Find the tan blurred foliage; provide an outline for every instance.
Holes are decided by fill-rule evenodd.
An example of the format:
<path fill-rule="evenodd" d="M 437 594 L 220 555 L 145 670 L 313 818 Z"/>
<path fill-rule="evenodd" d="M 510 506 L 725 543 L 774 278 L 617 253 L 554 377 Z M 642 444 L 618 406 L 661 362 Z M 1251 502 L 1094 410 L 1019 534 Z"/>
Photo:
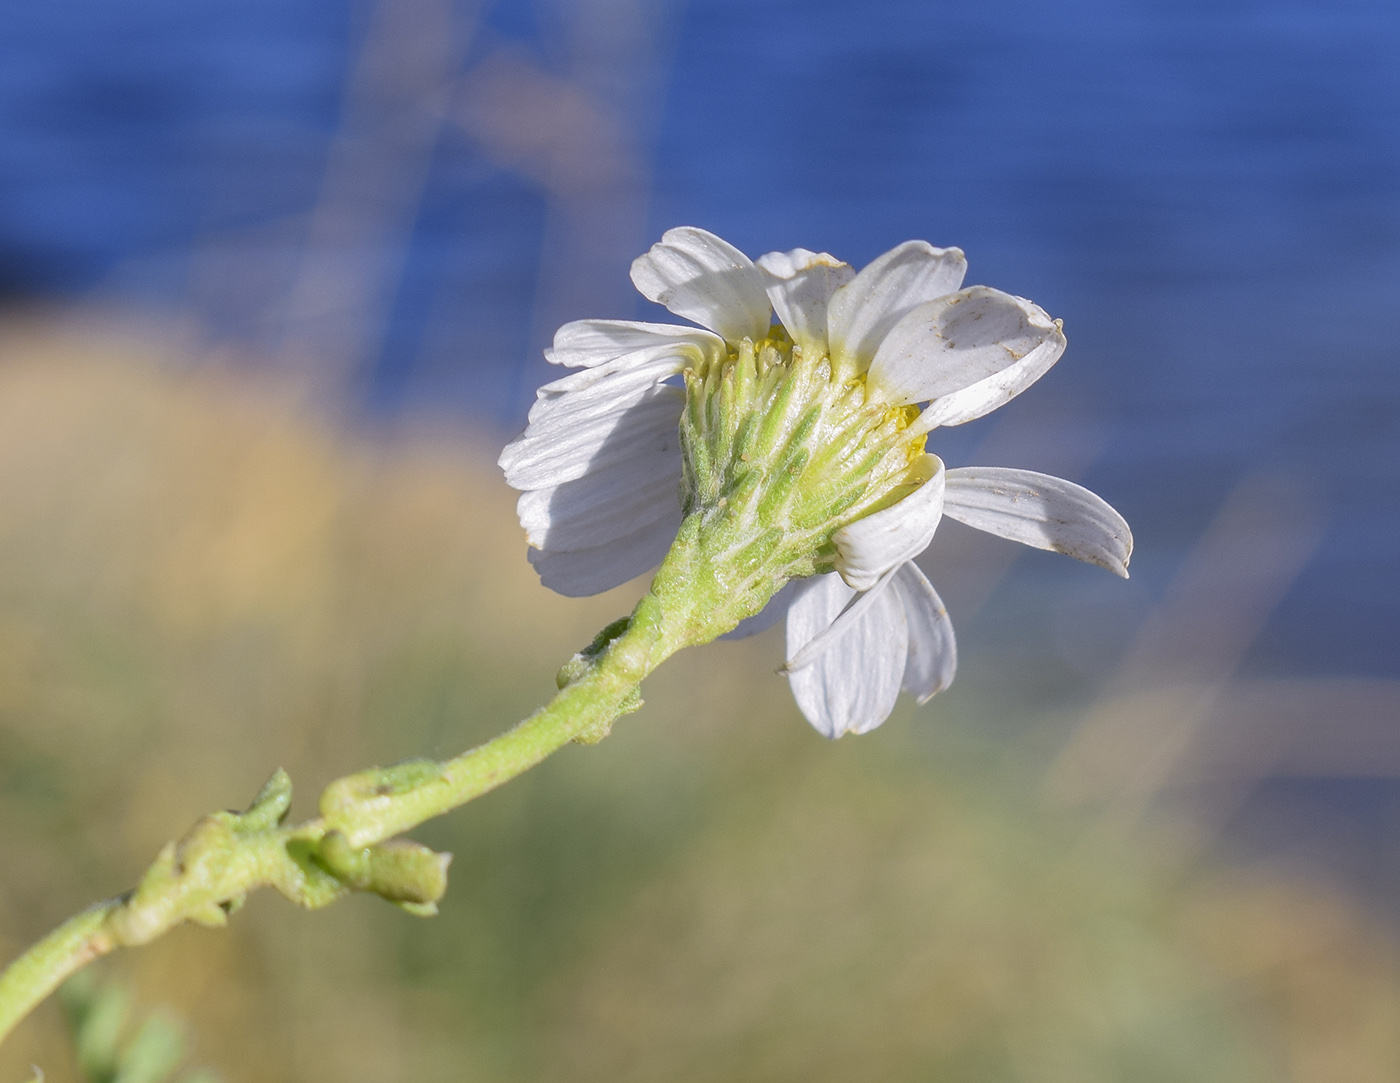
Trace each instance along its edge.
<path fill-rule="evenodd" d="M 1392 931 L 1340 891 L 1302 873 L 1200 867 L 1158 826 L 1115 840 L 1086 830 L 1078 812 L 1046 809 L 1019 752 L 978 737 L 975 689 L 960 687 L 923 710 L 905 709 L 871 739 L 825 744 L 805 729 L 773 672 L 778 647 L 766 638 L 712 646 L 669 664 L 648 687 L 648 706 L 596 749 L 576 749 L 421 834 L 458 855 L 442 917 L 420 923 L 372 899 L 354 899 L 313 916 L 260 896 L 222 932 L 189 929 L 104 965 L 135 983 L 143 1004 L 172 1004 L 195 1033 L 197 1058 L 232 1080 L 880 1080 L 1380 1082 L 1400 1075 L 1400 974 Z M 242 805 L 278 763 L 292 771 L 302 815 L 325 780 L 368 763 L 455 752 L 511 724 L 550 693 L 554 668 L 629 604 L 636 587 L 584 602 L 555 598 L 538 587 L 489 448 L 461 434 L 363 437 L 318 421 L 278 379 L 179 357 L 180 350 L 29 322 L 0 334 L 0 944 L 6 957 L 87 902 L 130 884 L 160 844 L 210 807 Z M 58 1080 L 74 1078 L 57 1012 L 46 1006 L 0 1052 L 0 1079 L 19 1079 L 36 1059 Z"/>

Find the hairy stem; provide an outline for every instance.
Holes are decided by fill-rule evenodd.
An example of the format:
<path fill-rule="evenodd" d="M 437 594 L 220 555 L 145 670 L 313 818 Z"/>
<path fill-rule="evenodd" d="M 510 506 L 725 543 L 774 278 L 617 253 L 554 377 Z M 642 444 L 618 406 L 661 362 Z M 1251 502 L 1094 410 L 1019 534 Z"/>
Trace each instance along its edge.
<path fill-rule="evenodd" d="M 67 978 L 91 961 L 111 951 L 116 944 L 102 932 L 108 915 L 121 904 L 118 899 L 96 905 L 70 919 L 30 949 L 0 974 L 0 1040 L 6 1035 L 39 1003 Z"/>
<path fill-rule="evenodd" d="M 686 561 L 678 546 L 630 618 L 612 625 L 560 672 L 560 691 L 550 703 L 512 729 L 477 748 L 444 762 L 418 761 L 360 772 L 332 782 L 321 794 L 318 818 L 290 827 L 283 823 L 292 795 L 287 774 L 277 771 L 245 813 L 217 812 L 202 818 L 180 841 L 167 843 L 134 890 L 72 918 L 0 972 L 0 1041 L 68 976 L 115 948 L 145 944 L 185 921 L 221 927 L 250 891 L 268 885 L 302 907 L 319 908 L 355 890 L 376 893 L 417 915 L 431 914 L 446 888 L 447 856 L 395 836 L 487 792 L 532 767 L 571 741 L 596 742 L 617 718 L 639 706 L 638 685 L 666 656 L 697 639 L 694 600 L 674 589 L 678 576 L 664 574 L 674 561 Z"/>

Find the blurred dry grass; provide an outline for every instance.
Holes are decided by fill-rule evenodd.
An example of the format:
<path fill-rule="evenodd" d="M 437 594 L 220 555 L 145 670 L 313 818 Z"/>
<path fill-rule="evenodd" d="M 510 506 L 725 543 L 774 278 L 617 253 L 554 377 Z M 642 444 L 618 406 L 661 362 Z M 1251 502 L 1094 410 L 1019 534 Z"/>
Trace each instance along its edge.
<path fill-rule="evenodd" d="M 520 781 L 420 833 L 458 856 L 442 917 L 418 923 L 372 899 L 354 899 L 315 916 L 258 896 L 224 933 L 187 929 L 106 965 L 135 982 L 145 1003 L 172 1003 L 197 1033 L 197 1057 L 233 1080 L 683 1080 L 1271 1081 L 1371 1083 L 1400 1075 L 1400 965 L 1392 932 L 1333 886 L 1279 871 L 1198 867 L 1165 829 L 1144 824 L 1122 839 L 1086 831 L 1080 813 L 1048 810 L 1017 747 L 978 738 L 979 702 L 965 686 L 920 712 L 905 709 L 872 738 L 829 745 L 807 731 L 772 672 L 777 646 L 764 639 L 692 651 L 653 679 L 646 708 L 597 748 L 569 750 Z M 29 323 L 0 333 L 0 949 L 6 957 L 87 902 L 129 885 L 160 844 L 210 807 L 242 805 L 277 763 L 292 771 L 303 814 L 325 780 L 368 763 L 457 750 L 497 732 L 549 695 L 554 667 L 631 602 L 635 587 L 581 603 L 553 597 L 537 585 L 488 449 L 460 435 L 367 439 L 319 424 L 277 380 L 183 363 L 177 352 Z M 0 1079 L 17 1079 L 38 1059 L 55 1079 L 74 1078 L 57 1011 L 46 1006 L 0 1052 Z"/>

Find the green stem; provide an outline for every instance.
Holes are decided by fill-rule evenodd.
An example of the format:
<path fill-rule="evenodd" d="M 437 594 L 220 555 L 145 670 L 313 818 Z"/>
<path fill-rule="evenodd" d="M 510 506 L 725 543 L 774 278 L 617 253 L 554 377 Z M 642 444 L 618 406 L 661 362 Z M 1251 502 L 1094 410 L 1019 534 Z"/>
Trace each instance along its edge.
<path fill-rule="evenodd" d="M 321 907 L 354 890 L 373 891 L 417 914 L 431 914 L 445 889 L 447 857 L 394 837 L 485 793 L 529 769 L 572 740 L 597 741 L 618 717 L 639 706 L 638 685 L 664 658 L 697 639 L 694 599 L 674 585 L 685 578 L 686 555 L 679 544 L 634 612 L 615 636 L 608 630 L 560 674 L 563 687 L 548 705 L 492 741 L 445 762 L 416 761 L 384 769 L 374 768 L 332 782 L 320 797 L 320 817 L 292 827 L 281 825 L 291 798 L 290 781 L 279 770 L 246 813 L 216 813 L 202 818 L 180 842 L 167 844 L 134 891 L 96 906 L 69 920 L 0 973 L 0 1041 L 68 976 L 114 948 L 147 943 L 184 921 L 221 926 L 250 890 L 269 885 L 300 906 Z"/>
<path fill-rule="evenodd" d="M 104 932 L 104 925 L 109 914 L 120 905 L 120 900 L 111 900 L 94 906 L 70 919 L 30 949 L 0 974 L 0 1041 L 63 981 L 91 961 L 111 951 L 115 944 Z"/>
<path fill-rule="evenodd" d="M 609 725 L 624 712 L 642 679 L 680 645 L 664 641 L 656 598 L 649 594 L 639 605 L 624 632 L 610 643 L 596 662 L 531 717 L 486 744 L 438 765 L 426 764 L 411 785 L 401 791 L 377 769 L 345 777 L 329 785 L 321 798 L 320 810 L 327 830 L 340 830 L 354 846 L 366 846 L 397 835 L 482 795 L 530 768 L 585 732 Z"/>

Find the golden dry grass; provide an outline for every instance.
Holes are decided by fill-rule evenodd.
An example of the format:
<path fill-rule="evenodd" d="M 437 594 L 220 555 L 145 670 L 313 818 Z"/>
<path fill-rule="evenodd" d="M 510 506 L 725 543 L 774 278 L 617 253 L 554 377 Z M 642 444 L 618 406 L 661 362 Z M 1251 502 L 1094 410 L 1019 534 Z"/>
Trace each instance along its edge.
<path fill-rule="evenodd" d="M 271 897 L 256 897 L 225 932 L 189 929 L 103 965 L 135 985 L 143 1002 L 173 1004 L 195 1032 L 199 1058 L 232 1081 L 669 1080 L 1269 1081 L 1375 1083 L 1400 1075 L 1400 972 L 1390 931 L 1327 884 L 1257 869 L 1197 868 L 1177 861 L 1164 832 L 1097 844 L 1071 815 L 1046 811 L 1015 749 L 976 737 L 977 688 L 964 687 L 860 741 L 822 742 L 805 728 L 772 670 L 778 647 L 768 638 L 695 651 L 667 665 L 648 688 L 648 705 L 597 748 L 570 749 L 529 776 L 420 833 L 458 856 L 442 917 L 421 923 L 368 898 L 308 916 Z M 549 695 L 554 667 L 630 604 L 636 586 L 583 602 L 552 597 L 534 581 L 506 491 L 482 446 L 461 435 L 369 439 L 316 422 L 284 385 L 240 370 L 191 366 L 153 346 L 28 324 L 0 336 L 0 950 L 6 956 L 91 900 L 129 885 L 160 844 L 212 807 L 242 805 L 276 764 L 291 770 L 303 814 L 325 780 L 368 763 L 456 751 L 499 731 Z M 35 1059 L 57 1080 L 74 1078 L 57 1012 L 46 1006 L 0 1052 L 0 1079 L 19 1079 Z"/>

